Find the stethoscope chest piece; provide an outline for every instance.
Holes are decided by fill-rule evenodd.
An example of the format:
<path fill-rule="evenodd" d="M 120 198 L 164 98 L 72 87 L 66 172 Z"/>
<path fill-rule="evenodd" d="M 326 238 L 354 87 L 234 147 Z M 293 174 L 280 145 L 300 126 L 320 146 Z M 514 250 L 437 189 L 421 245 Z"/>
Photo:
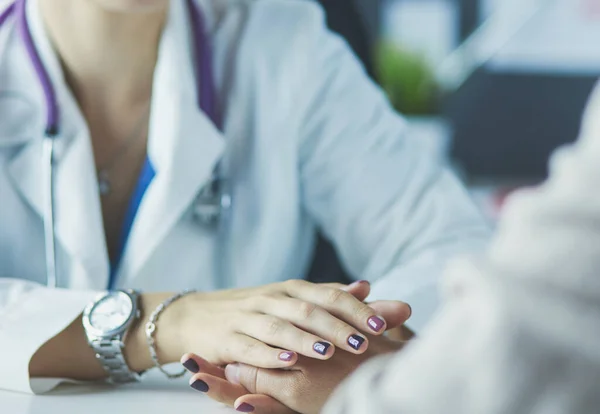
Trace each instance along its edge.
<path fill-rule="evenodd" d="M 232 198 L 230 194 L 224 190 L 226 186 L 225 179 L 218 176 L 218 169 L 213 175 L 210 181 L 202 189 L 196 199 L 193 208 L 193 213 L 195 218 L 202 224 L 206 226 L 216 226 L 229 211 L 232 204 Z"/>

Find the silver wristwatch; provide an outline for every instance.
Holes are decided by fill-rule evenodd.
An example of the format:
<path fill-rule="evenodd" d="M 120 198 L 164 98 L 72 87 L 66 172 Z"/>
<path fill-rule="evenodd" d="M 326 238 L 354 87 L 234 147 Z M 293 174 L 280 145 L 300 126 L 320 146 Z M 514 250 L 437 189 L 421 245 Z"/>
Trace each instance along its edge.
<path fill-rule="evenodd" d="M 132 290 L 118 290 L 104 293 L 86 307 L 83 314 L 83 324 L 89 344 L 96 353 L 96 357 L 109 375 L 109 380 L 116 384 L 120 384 L 139 381 L 140 375 L 130 370 L 123 356 L 124 340 L 126 334 L 134 321 L 140 317 L 140 311 L 138 305 L 139 293 Z"/>

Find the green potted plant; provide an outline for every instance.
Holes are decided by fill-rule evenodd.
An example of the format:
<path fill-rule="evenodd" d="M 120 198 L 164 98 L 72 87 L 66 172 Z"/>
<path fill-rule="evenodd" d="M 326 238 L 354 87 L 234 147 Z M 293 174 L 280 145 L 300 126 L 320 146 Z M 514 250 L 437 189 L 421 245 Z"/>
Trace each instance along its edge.
<path fill-rule="evenodd" d="M 447 154 L 450 137 L 450 129 L 446 120 L 439 115 L 440 105 L 441 89 L 438 84 L 433 70 L 425 57 L 418 53 L 402 47 L 390 41 L 382 41 L 376 49 L 375 66 L 377 79 L 387 95 L 391 103 L 396 110 L 406 117 L 411 136 L 421 140 L 440 156 L 444 158 Z"/>
<path fill-rule="evenodd" d="M 378 81 L 386 92 L 393 106 L 400 112 L 406 115 L 431 115 L 438 113 L 439 89 L 433 71 L 423 56 L 418 53 L 408 50 L 389 41 L 382 41 L 376 49 L 375 65 Z"/>

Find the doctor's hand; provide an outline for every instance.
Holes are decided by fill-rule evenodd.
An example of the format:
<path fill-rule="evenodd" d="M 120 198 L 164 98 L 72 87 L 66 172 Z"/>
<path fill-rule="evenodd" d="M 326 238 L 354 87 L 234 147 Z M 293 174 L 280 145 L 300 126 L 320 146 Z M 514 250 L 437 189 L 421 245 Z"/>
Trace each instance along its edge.
<path fill-rule="evenodd" d="M 369 294 L 370 287 L 368 282 L 358 282 L 352 285 L 353 294 L 332 285 L 320 285 L 298 280 L 293 280 L 261 287 L 192 294 L 174 303 L 164 313 L 171 312 L 169 319 L 178 324 L 179 335 L 170 341 L 180 355 L 191 351 L 217 366 L 238 362 L 265 368 L 283 368 L 292 366 L 297 362 L 299 354 L 312 359 L 325 360 L 332 357 L 336 347 L 351 354 L 363 354 L 369 347 L 369 338 L 361 332 L 369 333 L 372 337 L 383 334 L 386 329 L 386 320 L 362 300 Z M 410 306 L 400 302 L 393 302 L 398 315 L 405 320 L 410 316 Z"/>
<path fill-rule="evenodd" d="M 301 357 L 296 365 L 288 369 L 264 369 L 242 364 L 230 364 L 224 369 L 214 366 L 196 355 L 186 354 L 181 361 L 188 367 L 193 366 L 197 368 L 191 371 L 196 373 L 190 380 L 190 385 L 195 389 L 206 392 L 208 396 L 219 402 L 234 407 L 239 411 L 260 414 L 288 414 L 297 412 L 305 414 L 318 413 L 335 388 L 363 362 L 369 358 L 400 350 L 406 342 L 397 342 L 384 337 L 370 337 L 370 346 L 367 352 L 360 355 L 355 355 L 345 352 L 337 352 L 329 361 L 319 361 Z M 394 302 L 378 302 L 370 305 L 378 309 L 378 313 L 383 314 L 386 318 L 390 327 L 399 327 L 403 321 L 401 315 L 394 315 L 395 306 Z"/>

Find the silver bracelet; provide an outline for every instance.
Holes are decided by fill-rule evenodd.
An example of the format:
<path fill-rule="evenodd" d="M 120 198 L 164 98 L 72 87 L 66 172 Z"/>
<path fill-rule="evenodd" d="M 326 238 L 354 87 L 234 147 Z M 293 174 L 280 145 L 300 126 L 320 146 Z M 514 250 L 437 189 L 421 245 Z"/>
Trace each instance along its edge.
<path fill-rule="evenodd" d="M 155 366 L 170 379 L 174 379 L 182 377 L 187 372 L 185 369 L 181 372 L 173 374 L 166 371 L 159 362 L 155 346 L 156 342 L 153 336 L 156 330 L 156 324 L 160 315 L 164 310 L 166 308 L 174 302 L 187 295 L 196 292 L 196 290 L 186 290 L 169 298 L 159 305 L 157 307 L 150 316 L 148 321 L 145 326 L 145 333 L 151 357 Z"/>

